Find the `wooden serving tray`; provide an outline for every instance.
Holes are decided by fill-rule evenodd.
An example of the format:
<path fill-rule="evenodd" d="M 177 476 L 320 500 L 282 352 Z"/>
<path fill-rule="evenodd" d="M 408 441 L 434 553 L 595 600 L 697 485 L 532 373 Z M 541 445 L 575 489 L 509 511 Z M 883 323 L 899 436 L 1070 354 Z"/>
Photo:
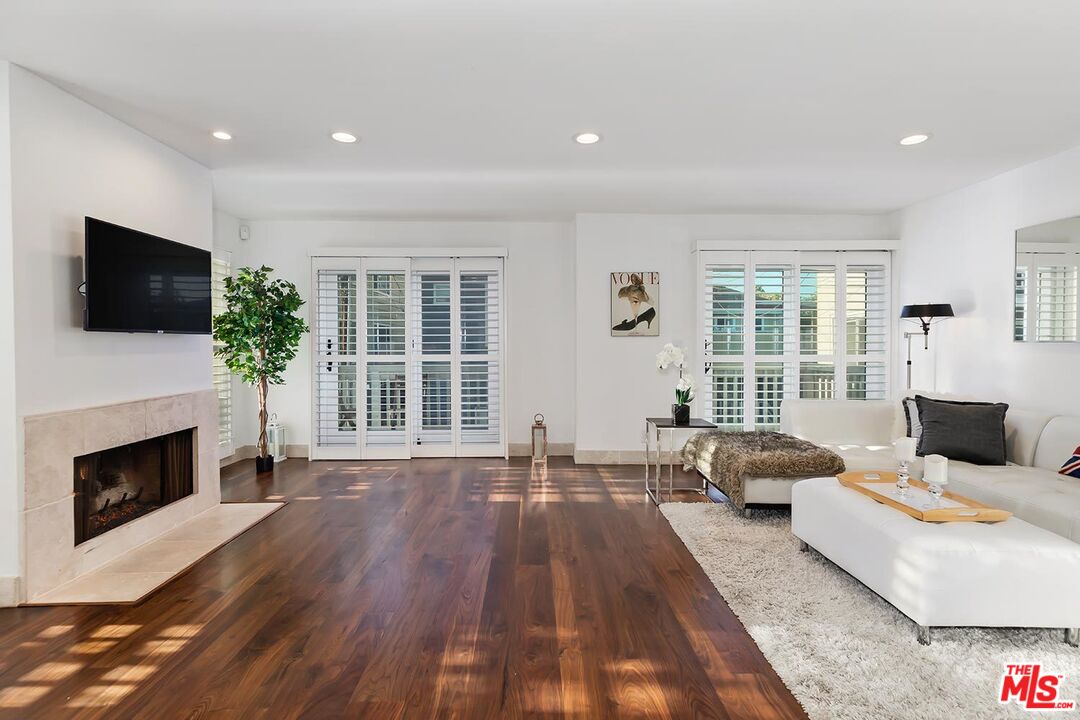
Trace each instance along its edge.
<path fill-rule="evenodd" d="M 846 472 L 836 476 L 841 484 L 865 495 L 880 503 L 887 505 L 923 522 L 1000 522 L 1011 516 L 1010 512 L 986 506 L 966 497 L 945 491 L 941 498 L 953 501 L 961 506 L 922 509 L 906 504 L 891 496 L 876 491 L 872 486 L 880 484 L 895 487 L 897 473 L 889 471 L 868 472 Z M 920 480 L 910 479 L 909 483 L 913 489 L 928 490 L 928 485 Z M 879 478 L 866 478 L 867 474 L 878 475 Z"/>

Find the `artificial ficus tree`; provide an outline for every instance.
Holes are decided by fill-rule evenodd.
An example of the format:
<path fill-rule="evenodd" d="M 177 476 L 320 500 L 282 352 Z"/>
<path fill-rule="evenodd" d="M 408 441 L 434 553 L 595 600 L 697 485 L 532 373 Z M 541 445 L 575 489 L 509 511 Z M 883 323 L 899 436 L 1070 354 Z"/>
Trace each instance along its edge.
<path fill-rule="evenodd" d="M 213 319 L 213 338 L 221 345 L 214 353 L 222 359 L 229 370 L 257 389 L 259 406 L 259 434 L 257 447 L 260 459 L 269 456 L 267 433 L 267 397 L 269 384 L 283 384 L 282 375 L 287 365 L 297 354 L 301 337 L 309 329 L 305 321 L 295 313 L 304 303 L 293 283 L 280 279 L 270 279 L 273 268 L 263 266 L 258 269 L 247 267 L 239 269 L 235 277 L 226 277 L 224 297 L 226 310 Z"/>

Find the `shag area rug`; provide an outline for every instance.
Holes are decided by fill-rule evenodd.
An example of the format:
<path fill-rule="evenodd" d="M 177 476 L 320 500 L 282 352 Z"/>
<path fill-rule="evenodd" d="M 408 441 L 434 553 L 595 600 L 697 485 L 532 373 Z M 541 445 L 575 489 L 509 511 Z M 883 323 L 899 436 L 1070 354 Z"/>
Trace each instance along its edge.
<path fill-rule="evenodd" d="M 915 624 L 870 590 L 816 552 L 799 552 L 790 528 L 790 513 L 785 510 L 761 510 L 747 520 L 726 504 L 696 503 L 667 503 L 660 506 L 663 514 L 812 720 L 961 720 L 991 718 L 1080 717 L 1080 710 L 1060 712 L 1033 712 L 997 702 L 1005 663 L 1042 663 L 1044 673 L 1063 674 L 1059 699 L 1080 701 L 1080 651 L 1065 644 L 1062 631 L 962 628 L 934 628 L 931 646 L 918 645 Z"/>

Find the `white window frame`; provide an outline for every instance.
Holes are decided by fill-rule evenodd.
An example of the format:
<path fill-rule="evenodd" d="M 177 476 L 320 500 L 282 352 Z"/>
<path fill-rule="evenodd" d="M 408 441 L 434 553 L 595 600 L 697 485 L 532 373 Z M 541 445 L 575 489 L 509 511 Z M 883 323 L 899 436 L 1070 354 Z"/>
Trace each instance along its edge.
<path fill-rule="evenodd" d="M 801 363 L 811 361 L 832 361 L 834 376 L 834 399 L 845 399 L 847 395 L 847 372 L 850 365 L 863 362 L 883 364 L 884 398 L 891 397 L 892 369 L 892 323 L 893 287 L 891 271 L 891 252 L 884 250 L 733 250 L 698 249 L 695 304 L 697 309 L 694 358 L 695 375 L 700 379 L 698 397 L 694 401 L 696 411 L 703 417 L 709 417 L 708 408 L 701 405 L 702 397 L 711 395 L 712 374 L 706 374 L 706 367 L 716 363 L 741 363 L 743 375 L 742 429 L 751 430 L 755 428 L 756 389 L 755 363 L 778 362 L 783 364 L 785 376 L 784 399 L 799 397 Z M 849 355 L 847 345 L 847 273 L 849 266 L 880 265 L 884 267 L 883 287 L 886 294 L 881 353 Z M 705 302 L 708 267 L 714 265 L 742 266 L 744 270 L 743 307 L 743 345 L 741 355 L 713 355 L 710 348 L 706 348 L 706 337 L 711 337 L 711 316 L 706 315 Z M 802 355 L 799 334 L 800 280 L 802 267 L 835 266 L 836 272 L 834 343 L 836 349 L 832 355 Z M 791 275 L 784 297 L 784 313 L 793 319 L 784 326 L 785 339 L 784 352 L 778 355 L 758 355 L 755 347 L 756 267 L 790 265 Z"/>
<path fill-rule="evenodd" d="M 227 457 L 235 453 L 235 439 L 233 425 L 233 377 L 224 364 L 216 355 L 212 353 L 212 381 L 218 396 L 219 418 L 219 435 L 218 452 L 219 458 Z M 219 292 L 224 292 L 224 284 L 217 288 L 214 270 L 215 265 L 224 265 L 225 275 L 231 275 L 232 253 L 226 250 L 215 250 L 212 254 L 212 266 L 211 281 L 212 297 Z M 212 352 L 216 351 L 221 345 L 212 339 Z M 225 382 L 220 381 L 218 377 L 223 370 L 225 374 Z M 224 308 L 214 308 L 216 316 Z"/>

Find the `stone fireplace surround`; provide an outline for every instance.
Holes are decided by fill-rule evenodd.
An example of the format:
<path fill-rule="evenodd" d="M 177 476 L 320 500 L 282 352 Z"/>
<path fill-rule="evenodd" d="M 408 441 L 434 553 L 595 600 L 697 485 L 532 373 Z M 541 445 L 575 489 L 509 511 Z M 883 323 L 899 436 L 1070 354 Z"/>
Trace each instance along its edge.
<path fill-rule="evenodd" d="M 218 399 L 213 389 L 184 394 L 24 418 L 24 505 L 23 509 L 24 561 L 23 601 L 29 602 L 55 588 L 120 557 L 220 503 L 218 452 Z M 193 494 L 75 546 L 74 517 L 73 462 L 78 456 L 190 428 L 196 427 L 197 456 Z"/>

